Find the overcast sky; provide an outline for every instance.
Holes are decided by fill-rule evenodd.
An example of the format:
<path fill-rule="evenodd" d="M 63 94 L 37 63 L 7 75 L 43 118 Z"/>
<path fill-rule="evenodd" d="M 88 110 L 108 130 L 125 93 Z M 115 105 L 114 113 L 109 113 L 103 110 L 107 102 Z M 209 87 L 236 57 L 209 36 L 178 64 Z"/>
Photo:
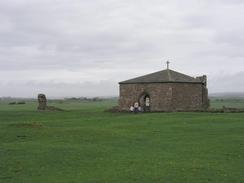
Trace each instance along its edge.
<path fill-rule="evenodd" d="M 238 0 L 125 0 L 7 0 L 0 3 L 0 96 L 36 97 L 37 93 L 44 93 L 48 96 L 56 97 L 69 96 L 118 96 L 118 82 L 138 76 L 165 69 L 167 58 L 171 61 L 170 68 L 177 71 L 193 76 L 207 74 L 209 81 L 208 85 L 210 93 L 221 92 L 244 92 L 244 0 Z"/>

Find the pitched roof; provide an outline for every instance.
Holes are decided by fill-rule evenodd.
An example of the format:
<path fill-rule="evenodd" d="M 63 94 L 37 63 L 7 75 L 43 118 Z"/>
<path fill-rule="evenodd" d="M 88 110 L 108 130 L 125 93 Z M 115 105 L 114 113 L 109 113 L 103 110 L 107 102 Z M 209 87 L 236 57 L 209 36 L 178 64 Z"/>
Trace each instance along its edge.
<path fill-rule="evenodd" d="M 128 84 L 145 83 L 202 83 L 202 82 L 199 78 L 195 78 L 178 72 L 169 69 L 165 69 L 167 70 L 164 70 L 149 74 L 143 76 L 120 82 L 119 84 Z"/>

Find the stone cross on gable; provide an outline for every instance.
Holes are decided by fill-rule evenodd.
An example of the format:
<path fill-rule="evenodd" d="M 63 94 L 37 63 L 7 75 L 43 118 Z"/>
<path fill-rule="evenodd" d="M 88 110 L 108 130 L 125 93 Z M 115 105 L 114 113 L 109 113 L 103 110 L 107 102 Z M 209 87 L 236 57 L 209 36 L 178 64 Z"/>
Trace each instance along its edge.
<path fill-rule="evenodd" d="M 165 63 L 167 63 L 167 69 L 169 69 L 169 64 L 170 64 L 169 60 Z"/>

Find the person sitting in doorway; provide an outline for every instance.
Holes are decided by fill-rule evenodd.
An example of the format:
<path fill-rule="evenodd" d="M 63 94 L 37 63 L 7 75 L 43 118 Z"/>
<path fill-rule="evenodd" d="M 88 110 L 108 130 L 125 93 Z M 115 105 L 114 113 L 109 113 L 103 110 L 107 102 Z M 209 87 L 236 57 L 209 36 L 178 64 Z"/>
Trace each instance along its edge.
<path fill-rule="evenodd" d="M 132 106 L 130 106 L 130 110 L 129 108 L 130 112 L 134 112 L 134 107 Z"/>
<path fill-rule="evenodd" d="M 138 108 L 138 112 L 143 112 L 142 107 L 140 105 Z"/>
<path fill-rule="evenodd" d="M 134 104 L 134 112 L 137 113 L 139 112 L 139 104 L 140 103 L 136 102 Z"/>

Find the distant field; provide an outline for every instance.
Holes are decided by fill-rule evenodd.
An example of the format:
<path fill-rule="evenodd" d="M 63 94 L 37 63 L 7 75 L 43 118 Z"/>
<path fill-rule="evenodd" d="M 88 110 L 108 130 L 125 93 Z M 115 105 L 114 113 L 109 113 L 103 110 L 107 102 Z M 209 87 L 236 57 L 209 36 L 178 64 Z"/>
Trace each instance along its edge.
<path fill-rule="evenodd" d="M 117 100 L 114 100 L 110 99 L 112 100 L 107 100 L 100 102 L 86 102 L 72 101 L 52 100 L 48 102 L 48 105 L 58 107 L 65 110 L 82 110 L 84 111 L 89 110 L 87 111 L 94 110 L 102 110 L 106 108 L 110 108 L 112 106 L 116 106 L 117 104 Z M 36 101 L 27 101 L 27 104 L 23 105 L 19 104 L 13 105 L 9 105 L 9 102 L 5 101 L 7 102 L 0 102 L 0 111 L 36 111 L 38 104 Z"/>
<path fill-rule="evenodd" d="M 244 113 L 233 114 L 229 113 L 155 113 L 148 114 L 110 113 L 103 111 L 117 104 L 115 100 L 98 102 L 66 102 L 58 101 L 50 102 L 51 105 L 67 110 L 63 112 L 36 112 L 37 103 L 28 101 L 26 105 L 10 105 L 6 102 L 0 102 L 0 182 L 7 183 L 129 183 L 135 182 L 140 183 L 204 183 L 208 182 L 223 183 L 244 183 Z M 211 103 L 211 107 L 244 107 L 244 101 L 223 100 L 225 101 L 216 100 Z"/>
<path fill-rule="evenodd" d="M 211 107 L 214 108 L 222 108 L 223 106 L 228 107 L 240 108 L 244 108 L 244 99 L 230 99 L 232 98 L 222 99 L 215 98 L 211 100 Z"/>

